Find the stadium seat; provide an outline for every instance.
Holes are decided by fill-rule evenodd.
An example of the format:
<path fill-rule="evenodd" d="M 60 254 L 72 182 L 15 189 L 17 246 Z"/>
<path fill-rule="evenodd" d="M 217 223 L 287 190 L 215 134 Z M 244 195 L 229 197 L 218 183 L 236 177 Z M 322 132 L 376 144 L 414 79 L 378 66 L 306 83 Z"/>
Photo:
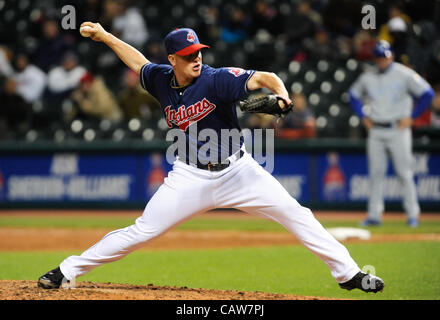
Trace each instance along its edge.
<path fill-rule="evenodd" d="M 334 62 L 327 60 L 321 60 L 317 61 L 314 67 L 314 69 L 317 74 L 319 78 L 323 80 L 328 78 L 336 68 L 336 64 Z"/>
<path fill-rule="evenodd" d="M 211 47 L 204 56 L 204 62 L 216 67 L 227 66 L 238 66 L 248 69 L 254 69 L 275 72 L 284 82 L 289 91 L 304 93 L 308 99 L 309 105 L 321 120 L 322 128 L 328 136 L 340 135 L 345 129 L 356 124 L 349 104 L 347 91 L 368 63 L 361 62 L 351 58 L 332 60 L 311 60 L 306 56 L 304 61 L 285 61 L 286 57 L 283 49 L 283 37 L 275 37 L 267 43 L 258 43 L 255 38 L 250 37 L 240 44 L 227 44 L 220 40 L 209 43 Z M 118 125 L 104 121 L 93 123 L 79 119 L 84 127 L 77 132 L 72 131 L 72 122 L 64 124 L 62 120 L 66 114 L 61 112 L 60 103 L 45 103 L 40 105 L 36 104 L 29 127 L 9 133 L 11 138 L 32 141 L 47 138 L 61 142 L 72 138 L 85 140 L 110 139 L 155 139 L 165 135 L 168 129 L 163 119 L 139 119 L 140 125 L 138 129 L 132 130 L 138 123 L 132 119 Z M 219 25 L 230 7 L 236 5 L 243 6 L 250 15 L 255 3 L 249 0 L 212 0 L 208 2 L 201 0 L 183 0 L 170 7 L 169 1 L 157 0 L 146 1 L 140 0 L 131 0 L 130 5 L 137 7 L 143 15 L 152 38 L 163 38 L 172 28 L 185 26 L 196 28 L 206 7 L 219 7 Z M 67 1 L 47 0 L 22 0 L 10 1 L 0 0 L 0 38 L 3 45 L 13 48 L 17 45 L 31 53 L 38 45 L 39 30 L 29 30 L 37 27 L 36 12 L 41 12 L 42 16 L 56 14 L 60 17 L 60 12 L 53 9 L 69 3 Z M 115 62 L 108 55 L 101 59 L 103 55 L 111 53 L 107 47 L 89 40 L 78 37 L 75 49 L 79 57 L 80 64 L 95 74 L 101 75 L 112 92 L 117 93 L 121 87 L 121 74 L 125 67 L 123 63 Z M 296 4 L 295 0 L 268 1 L 282 14 L 283 18 L 288 19 Z M 76 122 L 76 131 L 80 124 Z M 84 132 L 89 129 L 86 137 Z"/>
<path fill-rule="evenodd" d="M 319 101 L 315 104 L 310 104 L 310 106 L 315 114 L 315 115 L 319 116 L 320 115 L 328 115 L 329 111 L 329 108 L 332 103 L 332 101 L 325 95 L 321 95 L 323 94 L 319 95 Z"/>

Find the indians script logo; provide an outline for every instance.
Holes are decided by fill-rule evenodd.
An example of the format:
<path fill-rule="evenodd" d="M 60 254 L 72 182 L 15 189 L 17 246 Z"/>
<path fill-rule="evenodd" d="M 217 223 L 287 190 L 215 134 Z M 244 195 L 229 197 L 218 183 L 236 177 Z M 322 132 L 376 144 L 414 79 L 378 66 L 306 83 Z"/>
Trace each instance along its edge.
<path fill-rule="evenodd" d="M 177 126 L 184 132 L 191 123 L 196 122 L 200 120 L 206 116 L 212 111 L 216 108 L 216 105 L 211 103 L 205 97 L 203 100 L 196 103 L 187 107 L 184 105 L 180 106 L 177 110 L 172 110 L 170 105 L 165 108 L 166 119 L 167 125 L 171 128 L 173 124 Z"/>
<path fill-rule="evenodd" d="M 189 31 L 187 35 L 187 41 L 194 42 L 195 40 L 195 36 L 192 31 Z"/>

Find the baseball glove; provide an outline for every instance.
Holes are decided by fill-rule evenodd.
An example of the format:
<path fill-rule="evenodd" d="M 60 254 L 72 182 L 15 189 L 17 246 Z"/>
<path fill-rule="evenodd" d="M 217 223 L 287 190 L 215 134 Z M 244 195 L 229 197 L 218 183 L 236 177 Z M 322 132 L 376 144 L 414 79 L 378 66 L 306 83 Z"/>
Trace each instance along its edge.
<path fill-rule="evenodd" d="M 247 100 L 239 101 L 238 105 L 243 112 L 256 113 L 263 113 L 277 116 L 282 117 L 289 113 L 293 107 L 293 103 L 288 103 L 281 97 L 277 95 L 273 94 L 268 94 L 270 95 L 265 95 L 261 97 L 249 99 Z M 285 107 L 282 109 L 279 104 L 280 99 L 283 102 Z"/>

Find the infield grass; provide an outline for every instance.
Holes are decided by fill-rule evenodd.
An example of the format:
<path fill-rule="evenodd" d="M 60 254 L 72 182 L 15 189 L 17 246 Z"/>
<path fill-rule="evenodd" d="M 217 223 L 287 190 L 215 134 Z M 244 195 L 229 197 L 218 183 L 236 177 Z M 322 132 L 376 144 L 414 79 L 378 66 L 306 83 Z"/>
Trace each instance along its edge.
<path fill-rule="evenodd" d="M 302 295 L 362 299 L 419 299 L 440 300 L 440 242 L 409 242 L 368 243 L 344 243 L 360 267 L 367 265 L 373 265 L 378 275 L 384 279 L 386 287 L 383 293 L 373 294 L 366 294 L 357 290 L 349 292 L 339 288 L 326 265 L 301 245 L 277 246 L 260 248 L 148 251 L 143 250 L 135 252 L 120 261 L 108 264 L 94 270 L 77 281 L 125 283 L 146 285 L 151 284 L 163 286 L 184 286 L 194 288 L 228 289 L 246 291 L 258 291 Z M 26 228 L 98 228 L 118 229 L 133 224 L 137 216 L 69 215 L 56 216 L 52 215 L 42 216 L 3 214 L 0 218 L 0 229 L 9 227 Z M 58 265 L 62 260 L 71 255 L 82 253 L 61 251 L 13 252 L 0 252 L 0 279 L 21 280 L 35 280 L 42 274 Z M 197 216 L 176 228 L 182 230 L 234 230 L 287 232 L 282 226 L 272 221 L 255 217 L 213 216 Z M 440 233 L 440 220 L 436 219 L 423 221 L 418 229 L 408 228 L 405 224 L 405 218 L 385 220 L 382 227 L 368 228 L 374 234 Z M 346 220 L 324 219 L 318 218 L 325 227 L 359 227 L 359 220 Z"/>
<path fill-rule="evenodd" d="M 369 265 L 374 266 L 378 275 L 384 279 L 386 286 L 384 292 L 376 294 L 366 294 L 358 290 L 348 292 L 339 288 L 331 275 L 327 266 L 304 247 L 299 245 L 258 248 L 249 248 L 206 250 L 138 251 L 119 261 L 99 267 L 85 276 L 78 278 L 77 282 L 84 281 L 126 283 L 144 285 L 151 284 L 165 286 L 186 286 L 191 288 L 226 289 L 246 291 L 259 291 L 289 294 L 357 299 L 409 299 L 440 300 L 440 242 L 406 242 L 404 243 L 380 243 L 350 244 L 346 245 L 352 256 L 360 266 Z M 81 252 L 0 252 L 0 279 L 25 280 L 37 279 L 43 273 L 56 266 L 66 257 Z"/>
<path fill-rule="evenodd" d="M 135 216 L 124 217 L 100 216 L 72 216 L 67 215 L 59 216 L 16 216 L 9 214 L 7 215 L 0 215 L 0 227 L 39 228 L 100 228 L 119 229 L 133 224 L 136 218 Z M 238 219 L 226 217 L 205 215 L 196 217 L 178 226 L 175 230 L 216 230 L 275 231 L 286 232 L 285 228 L 273 221 L 251 216 L 248 218 L 242 216 Z M 374 234 L 401 234 L 424 233 L 440 233 L 440 219 L 438 220 L 422 221 L 418 228 L 408 228 L 404 220 L 384 220 L 382 227 L 375 227 L 363 228 L 369 230 Z M 351 220 L 338 220 L 321 218 L 320 221 L 324 227 L 328 228 L 333 227 L 359 227 L 359 221 Z"/>

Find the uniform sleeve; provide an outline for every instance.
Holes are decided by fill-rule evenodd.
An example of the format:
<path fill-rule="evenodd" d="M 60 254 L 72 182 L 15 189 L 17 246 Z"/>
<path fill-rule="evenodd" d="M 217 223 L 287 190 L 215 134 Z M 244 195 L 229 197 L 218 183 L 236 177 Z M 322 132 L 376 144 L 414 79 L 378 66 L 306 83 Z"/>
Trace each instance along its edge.
<path fill-rule="evenodd" d="M 157 98 L 157 89 L 155 84 L 159 83 L 160 82 L 156 81 L 158 75 L 169 69 L 170 68 L 166 65 L 162 65 L 153 63 L 147 63 L 141 68 L 140 73 L 140 82 L 142 87 L 152 95 Z"/>
<path fill-rule="evenodd" d="M 433 90 L 431 88 L 426 91 L 419 97 L 416 99 L 416 103 L 413 109 L 412 116 L 413 119 L 415 119 L 421 115 L 422 115 L 425 110 L 428 109 L 433 99 L 435 94 Z"/>
<path fill-rule="evenodd" d="M 418 74 L 415 71 L 411 70 L 408 75 L 407 81 L 407 85 L 409 93 L 413 96 L 417 98 L 421 97 L 424 93 L 430 90 L 431 90 L 431 86 Z"/>
<path fill-rule="evenodd" d="M 363 73 L 362 75 L 358 77 L 358 78 L 353 84 L 350 88 L 349 92 L 350 94 L 351 95 L 358 99 L 362 98 L 363 95 L 365 90 L 364 91 L 365 85 L 365 78 Z"/>
<path fill-rule="evenodd" d="M 227 67 L 229 68 L 221 68 L 216 70 L 214 77 L 214 85 L 217 96 L 222 100 L 226 102 L 234 102 L 238 100 L 248 93 L 247 88 L 247 82 L 252 75 L 256 71 L 252 70 L 246 70 L 239 68 Z"/>

